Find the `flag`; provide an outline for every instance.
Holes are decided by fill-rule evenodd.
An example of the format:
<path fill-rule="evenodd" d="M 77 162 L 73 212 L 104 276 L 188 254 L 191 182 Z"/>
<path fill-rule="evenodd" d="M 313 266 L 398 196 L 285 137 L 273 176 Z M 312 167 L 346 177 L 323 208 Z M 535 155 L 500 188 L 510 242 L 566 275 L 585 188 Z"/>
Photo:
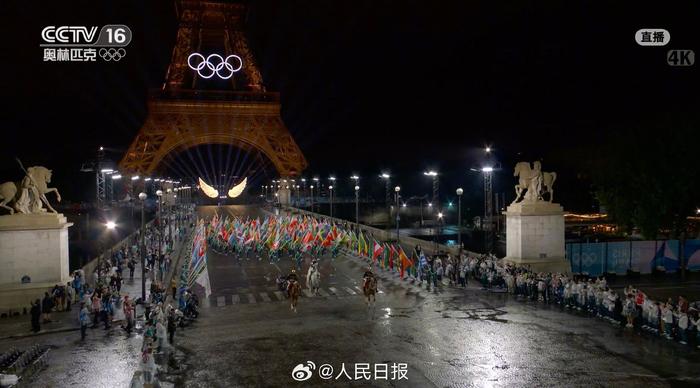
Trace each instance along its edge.
<path fill-rule="evenodd" d="M 364 238 L 364 236 L 362 232 L 359 233 L 358 242 L 358 254 L 361 255 L 366 255 L 366 248 L 367 244 Z"/>
<path fill-rule="evenodd" d="M 351 229 L 350 234 L 350 246 L 349 248 L 354 251 L 357 250 L 358 239 L 356 234 Z"/>
<path fill-rule="evenodd" d="M 196 280 L 196 283 L 200 285 L 204 288 L 205 292 L 205 296 L 208 298 L 211 294 L 211 288 L 208 271 L 209 270 L 205 269 Z"/>
<path fill-rule="evenodd" d="M 404 276 L 404 271 L 408 269 L 412 266 L 412 262 L 407 256 L 403 250 L 401 246 L 399 246 L 399 252 L 398 257 L 399 255 L 400 271 L 400 277 L 403 278 Z"/>
<path fill-rule="evenodd" d="M 386 242 L 384 248 L 383 253 L 384 253 L 382 262 L 380 263 L 382 268 L 386 269 L 388 267 L 390 251 L 389 245 Z"/>
<path fill-rule="evenodd" d="M 322 245 L 324 247 L 330 247 L 332 243 L 333 239 L 333 236 L 331 232 L 328 232 L 328 233 L 325 239 L 323 240 Z"/>
<path fill-rule="evenodd" d="M 375 239 L 374 243 L 372 261 L 375 262 L 376 262 L 378 257 L 383 254 L 384 249 Z"/>
<path fill-rule="evenodd" d="M 394 257 L 395 257 L 397 253 L 396 249 L 393 244 L 391 244 L 389 245 L 390 249 L 389 262 L 389 267 L 392 271 L 394 267 Z"/>

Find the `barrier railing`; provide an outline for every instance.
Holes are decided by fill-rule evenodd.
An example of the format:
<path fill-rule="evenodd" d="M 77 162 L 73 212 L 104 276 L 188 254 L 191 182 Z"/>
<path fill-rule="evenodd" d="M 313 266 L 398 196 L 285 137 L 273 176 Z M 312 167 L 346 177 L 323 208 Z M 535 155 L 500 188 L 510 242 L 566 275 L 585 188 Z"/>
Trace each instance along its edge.
<path fill-rule="evenodd" d="M 684 266 L 688 270 L 700 270 L 700 240 L 654 240 L 638 241 L 634 240 L 610 242 L 582 243 L 566 243 L 566 256 L 570 261 L 574 273 L 586 273 L 591 276 L 596 276 L 606 273 L 626 274 L 630 271 L 643 274 L 651 273 L 655 270 L 670 273 L 680 271 Z"/>

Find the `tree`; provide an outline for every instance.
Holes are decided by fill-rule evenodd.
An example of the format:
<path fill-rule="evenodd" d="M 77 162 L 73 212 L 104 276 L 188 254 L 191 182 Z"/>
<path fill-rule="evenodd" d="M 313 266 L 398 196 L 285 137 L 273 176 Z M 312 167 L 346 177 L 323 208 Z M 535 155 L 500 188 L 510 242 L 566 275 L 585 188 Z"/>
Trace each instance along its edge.
<path fill-rule="evenodd" d="M 629 232 L 633 226 L 638 227 L 645 238 L 652 239 L 656 238 L 660 231 L 669 231 L 671 237 L 678 237 L 687 228 L 687 217 L 691 215 L 698 204 L 700 189 L 700 166 L 697 149 L 698 130 L 687 124 L 670 124 L 669 127 L 654 126 L 652 131 L 644 132 L 638 129 L 627 131 L 618 131 L 610 136 L 610 140 L 600 147 L 600 152 L 591 164 L 594 173 L 595 193 L 597 198 L 606 209 L 613 220 Z"/>

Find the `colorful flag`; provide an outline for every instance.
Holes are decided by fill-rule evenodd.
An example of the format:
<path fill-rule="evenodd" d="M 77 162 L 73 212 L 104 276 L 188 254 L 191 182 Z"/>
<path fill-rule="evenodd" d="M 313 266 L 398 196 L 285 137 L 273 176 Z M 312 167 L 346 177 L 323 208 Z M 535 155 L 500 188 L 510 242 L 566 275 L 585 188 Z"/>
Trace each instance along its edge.
<path fill-rule="evenodd" d="M 412 262 L 407 256 L 403 250 L 401 246 L 399 246 L 399 252 L 398 257 L 399 255 L 400 271 L 400 277 L 403 278 L 404 276 L 404 271 L 412 267 Z"/>
<path fill-rule="evenodd" d="M 364 236 L 362 232 L 359 233 L 358 242 L 358 254 L 361 255 L 366 255 L 366 246 L 367 244 L 365 240 Z"/>
<path fill-rule="evenodd" d="M 376 262 L 378 257 L 383 254 L 384 249 L 375 239 L 374 241 L 374 245 L 373 250 L 372 261 L 375 262 Z"/>

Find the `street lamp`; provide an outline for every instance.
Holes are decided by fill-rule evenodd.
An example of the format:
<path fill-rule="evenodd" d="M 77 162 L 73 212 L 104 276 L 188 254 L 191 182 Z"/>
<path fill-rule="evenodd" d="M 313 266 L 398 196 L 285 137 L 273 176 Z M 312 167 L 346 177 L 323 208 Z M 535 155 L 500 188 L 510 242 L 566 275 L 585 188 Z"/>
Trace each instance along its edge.
<path fill-rule="evenodd" d="M 330 216 L 332 219 L 333 215 L 333 186 L 331 185 L 329 186 L 330 202 Z"/>
<path fill-rule="evenodd" d="M 116 223 L 113 221 L 109 221 L 105 223 L 105 225 L 109 238 L 108 243 L 110 246 L 110 259 L 111 259 L 113 251 L 112 250 L 111 239 L 111 235 L 112 231 L 116 229 Z M 102 261 L 98 260 L 98 284 L 99 282 L 101 266 L 101 262 Z M 103 257 L 104 255 L 104 251 L 102 255 Z"/>
<path fill-rule="evenodd" d="M 388 217 L 387 220 L 387 224 L 386 228 L 388 232 L 390 227 L 391 217 L 391 212 L 390 205 L 391 201 L 390 192 L 390 174 L 386 173 L 387 172 L 383 172 L 378 176 L 381 178 L 385 180 L 385 198 Z"/>
<path fill-rule="evenodd" d="M 168 235 L 171 239 L 172 237 L 172 231 L 170 219 L 171 211 L 171 206 L 169 201 L 168 200 L 168 196 L 166 196 L 166 200 L 165 204 L 166 208 L 166 220 L 168 224 Z M 173 192 L 172 188 L 167 188 L 166 192 L 169 194 Z"/>
<path fill-rule="evenodd" d="M 320 190 L 321 188 L 319 183 L 320 179 L 317 177 L 313 177 L 312 179 L 315 183 L 316 181 L 316 187 L 318 188 L 319 194 L 320 196 Z M 311 210 L 313 213 L 314 209 L 313 204 L 314 193 L 313 189 L 314 187 L 312 184 L 311 189 L 311 196 L 312 206 Z M 320 204 L 319 205 L 320 207 Z"/>
<path fill-rule="evenodd" d="M 157 258 L 160 258 L 162 247 L 163 228 L 162 227 L 162 201 L 163 191 L 157 189 L 156 194 L 158 198 L 158 212 L 157 216 L 158 224 L 158 245 Z M 151 278 L 153 282 L 155 279 L 155 268 L 151 268 Z"/>
<path fill-rule="evenodd" d="M 439 173 L 433 170 L 429 170 L 431 171 L 426 171 L 425 170 L 424 175 L 432 178 L 433 193 L 432 194 L 432 201 L 437 204 L 438 210 L 439 211 L 441 211 L 441 208 L 439 200 Z"/>
<path fill-rule="evenodd" d="M 400 218 L 399 211 L 399 193 L 401 189 L 398 185 L 394 189 L 395 193 L 396 213 L 396 230 L 397 240 L 397 244 L 398 246 L 400 241 L 399 234 L 399 222 Z"/>
<path fill-rule="evenodd" d="M 310 202 L 311 212 L 315 211 L 314 210 L 314 202 L 313 204 L 314 196 L 314 185 L 310 185 Z"/>
<path fill-rule="evenodd" d="M 462 247 L 461 234 L 462 230 L 461 221 L 461 197 L 463 193 L 463 189 L 459 187 L 456 191 L 456 193 L 458 197 L 458 243 L 460 255 L 461 256 Z"/>
<path fill-rule="evenodd" d="M 437 216 L 438 220 L 438 232 L 435 239 L 436 253 L 438 252 L 439 244 L 439 238 L 441 234 L 442 230 L 443 213 L 442 212 L 438 212 Z"/>
<path fill-rule="evenodd" d="M 356 215 L 356 225 L 358 233 L 359 233 L 359 193 L 360 187 L 361 186 L 357 185 L 353 188 L 355 189 Z"/>
<path fill-rule="evenodd" d="M 146 301 L 145 286 L 145 236 L 145 201 L 148 195 L 144 192 L 140 192 L 138 196 L 141 201 L 141 228 L 140 232 L 141 258 L 141 266 L 142 274 L 141 279 L 142 293 L 141 297 L 142 301 Z"/>

